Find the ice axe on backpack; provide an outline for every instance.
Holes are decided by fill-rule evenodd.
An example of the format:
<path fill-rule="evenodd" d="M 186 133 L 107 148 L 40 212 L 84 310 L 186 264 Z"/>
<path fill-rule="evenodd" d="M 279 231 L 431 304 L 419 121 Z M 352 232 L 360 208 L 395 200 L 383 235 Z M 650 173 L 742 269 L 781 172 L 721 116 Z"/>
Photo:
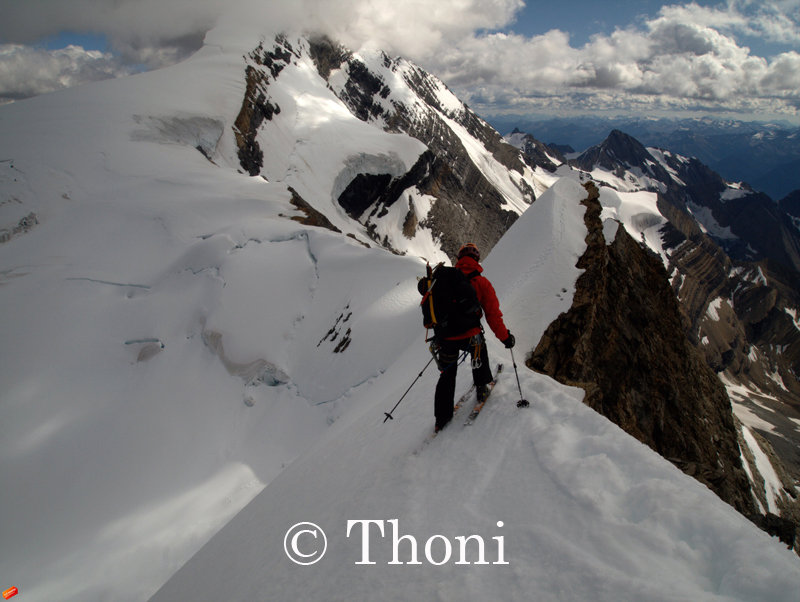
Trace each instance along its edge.
<path fill-rule="evenodd" d="M 520 394 L 520 399 L 517 403 L 517 407 L 522 408 L 530 406 L 529 402 L 522 397 L 522 392 L 518 374 L 517 367 L 513 353 L 513 349 L 509 348 L 511 352 L 513 366 L 515 371 L 516 378 Z"/>

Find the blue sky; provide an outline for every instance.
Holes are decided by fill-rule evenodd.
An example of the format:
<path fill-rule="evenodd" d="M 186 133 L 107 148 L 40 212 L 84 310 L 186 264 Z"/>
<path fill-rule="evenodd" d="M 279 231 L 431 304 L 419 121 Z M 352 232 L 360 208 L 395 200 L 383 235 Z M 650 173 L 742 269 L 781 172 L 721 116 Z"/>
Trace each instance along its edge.
<path fill-rule="evenodd" d="M 249 20 L 262 13 L 265 22 L 292 30 L 319 30 L 355 49 L 368 42 L 377 44 L 391 54 L 411 59 L 441 78 L 480 114 L 515 113 L 521 114 L 618 113 L 733 116 L 745 119 L 780 117 L 800 123 L 800 0 L 702 0 L 668 3 L 650 0 L 425 0 L 151 0 L 0 0 L 0 101 L 18 99 L 68 86 L 163 67 L 188 57 L 202 45 L 203 35 L 220 18 L 241 12 Z"/>
<path fill-rule="evenodd" d="M 583 46 L 592 35 L 599 33 L 611 34 L 617 27 L 624 28 L 643 16 L 654 16 L 664 3 L 656 0 L 605 0 L 601 1 L 583 0 L 571 0 L 551 1 L 529 0 L 515 22 L 502 29 L 528 36 L 541 35 L 552 29 L 559 29 L 570 34 L 573 45 Z"/>
<path fill-rule="evenodd" d="M 41 45 L 50 50 L 62 49 L 70 45 L 80 46 L 87 50 L 98 50 L 105 53 L 108 49 L 108 41 L 106 36 L 101 33 L 79 33 L 64 31 L 55 35 L 44 37 L 35 43 Z"/>

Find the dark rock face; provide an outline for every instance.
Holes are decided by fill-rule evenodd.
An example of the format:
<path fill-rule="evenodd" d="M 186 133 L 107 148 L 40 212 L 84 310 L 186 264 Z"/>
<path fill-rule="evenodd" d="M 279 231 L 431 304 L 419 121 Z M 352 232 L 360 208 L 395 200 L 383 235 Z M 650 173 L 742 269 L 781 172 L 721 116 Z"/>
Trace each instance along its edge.
<path fill-rule="evenodd" d="M 562 163 L 567 163 L 561 151 L 557 147 L 544 144 L 538 140 L 531 134 L 525 134 L 522 138 L 522 145 L 520 149 L 523 155 L 523 160 L 533 169 L 538 166 L 552 173 L 557 169 L 557 164 L 552 161 L 551 157 L 556 159 Z M 517 128 L 511 134 L 523 134 Z"/>
<path fill-rule="evenodd" d="M 797 536 L 797 524 L 791 520 L 780 517 L 770 513 L 764 515 L 755 515 L 750 519 L 764 531 L 777 538 L 791 549 L 795 548 Z"/>
<path fill-rule="evenodd" d="M 695 187 L 689 187 L 689 195 L 711 209 L 714 217 L 721 226 L 730 228 L 732 233 L 741 239 L 732 244 L 722 241 L 721 243 L 732 258 L 742 260 L 758 260 L 768 258 L 800 273 L 800 234 L 789 216 L 764 193 L 751 192 L 743 197 L 722 202 L 717 198 L 704 195 Z"/>
<path fill-rule="evenodd" d="M 309 52 L 321 76 L 328 79 L 333 70 L 340 69 L 347 74 L 347 81 L 337 94 L 354 116 L 364 121 L 381 125 L 387 131 L 405 133 L 423 142 L 429 149 L 404 176 L 397 178 L 379 175 L 359 176 L 340 197 L 339 202 L 351 216 L 357 216 L 369 228 L 373 217 L 378 216 L 400 198 L 404 191 L 414 187 L 421 193 L 435 198 L 431 213 L 418 224 L 432 229 L 444 252 L 453 258 L 464 241 L 472 241 L 487 253 L 518 216 L 515 212 L 504 209 L 505 199 L 472 161 L 461 140 L 445 122 L 445 118 L 453 120 L 484 144 L 498 162 L 522 175 L 524 167 L 518 150 L 504 142 L 498 133 L 469 109 L 454 113 L 440 103 L 437 93 L 444 85 L 429 74 L 410 63 L 383 55 L 383 67 L 401 76 L 421 102 L 410 107 L 390 97 L 391 91 L 381 75 L 373 72 L 351 52 L 323 37 L 310 39 Z M 518 186 L 529 203 L 534 201 L 534 192 L 520 177 Z M 363 214 L 369 206 L 373 208 L 369 215 Z"/>
<path fill-rule="evenodd" d="M 661 231 L 672 277 L 672 287 L 688 320 L 687 338 L 704 353 L 707 363 L 713 370 L 764 395 L 763 404 L 772 408 L 763 417 L 777 427 L 774 433 L 763 432 L 795 477 L 800 477 L 800 438 L 789 419 L 800 416 L 800 387 L 797 376 L 800 372 L 800 333 L 795 316 L 800 315 L 800 272 L 797 264 L 800 220 L 791 214 L 795 207 L 791 197 L 777 205 L 742 183 L 739 194 L 720 176 L 698 160 L 664 152 L 662 158 L 671 172 L 658 178 L 663 185 L 658 192 L 658 209 L 669 221 Z M 648 151 L 618 131 L 601 145 L 582 154 L 584 169 L 592 168 L 594 160 L 605 162 L 605 168 L 623 173 L 632 164 L 641 165 L 642 153 Z M 709 209 L 718 225 L 729 228 L 737 238 L 718 238 L 702 230 L 694 214 L 698 208 Z M 751 410 L 759 414 L 763 409 L 752 405 Z"/>
<path fill-rule="evenodd" d="M 315 209 L 308 203 L 291 187 L 287 188 L 292 195 L 290 203 L 304 213 L 306 217 L 295 216 L 290 219 L 306 225 L 325 228 L 334 232 L 341 233 L 341 230 L 334 226 L 327 217 Z"/>
<path fill-rule="evenodd" d="M 263 43 L 247 56 L 254 64 L 246 66 L 246 90 L 242 106 L 233 126 L 241 166 L 251 176 L 258 175 L 263 167 L 263 153 L 256 139 L 259 128 L 265 120 L 271 120 L 274 114 L 280 114 L 280 106 L 272 103 L 268 94 L 268 86 L 271 80 L 277 78 L 282 69 L 291 61 L 294 51 L 288 41 L 279 37 L 274 48 L 270 50 L 264 48 Z"/>
<path fill-rule="evenodd" d="M 570 154 L 576 152 L 574 148 L 569 145 L 559 144 L 552 142 L 547 144 L 548 148 L 559 151 L 563 155 Z"/>
<path fill-rule="evenodd" d="M 723 386 L 685 335 L 688 323 L 670 287 L 662 264 L 647 253 L 620 227 L 612 245 L 606 245 L 599 217 L 601 210 L 594 184 L 588 184 L 590 195 L 586 202 L 587 250 L 577 265 L 585 271 L 578 281 L 572 308 L 550 325 L 527 363 L 530 368 L 543 372 L 562 382 L 583 387 L 586 391 L 585 402 L 629 433 L 703 482 L 743 514 L 753 514 L 755 509 L 749 483 L 741 464 L 731 406 Z"/>
<path fill-rule="evenodd" d="M 798 218 L 800 218 L 800 190 L 795 190 L 779 201 L 779 205 L 781 209 L 791 216 Z"/>
<path fill-rule="evenodd" d="M 668 247 L 670 269 L 674 275 L 672 286 L 690 325 L 686 337 L 704 353 L 707 364 L 717 373 L 725 372 L 726 378 L 763 393 L 758 406 L 752 405 L 748 408 L 775 426 L 773 432 L 761 431 L 778 454 L 780 461 L 796 480 L 800 475 L 800 441 L 793 420 L 800 418 L 800 385 L 796 375 L 800 373 L 800 330 L 795 326 L 792 314 L 800 304 L 797 277 L 792 271 L 769 260 L 753 263 L 738 262 L 731 259 L 707 236 L 699 231 L 691 219 L 673 205 L 665 202 L 659 204 L 661 211 L 672 222 L 665 227 L 671 234 L 664 237 Z M 708 311 L 712 302 L 715 307 L 713 312 Z"/>
<path fill-rule="evenodd" d="M 389 206 L 397 199 L 387 190 L 395 181 L 390 174 L 358 174 L 338 198 L 338 202 L 352 218 L 358 220 L 366 209 L 380 199 L 389 196 L 384 202 L 384 206 Z"/>
<path fill-rule="evenodd" d="M 615 173 L 621 168 L 639 168 L 642 172 L 662 182 L 671 181 L 671 177 L 664 167 L 653 161 L 652 157 L 645 147 L 632 137 L 618 130 L 613 130 L 604 142 L 587 150 L 576 159 L 571 162 L 576 167 L 589 171 L 598 166 Z"/>

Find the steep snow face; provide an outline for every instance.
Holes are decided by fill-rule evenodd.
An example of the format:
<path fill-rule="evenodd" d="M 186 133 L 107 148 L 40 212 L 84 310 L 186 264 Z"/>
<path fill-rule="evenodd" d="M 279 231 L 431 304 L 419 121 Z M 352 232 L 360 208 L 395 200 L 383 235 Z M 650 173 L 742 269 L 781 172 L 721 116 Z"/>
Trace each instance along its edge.
<path fill-rule="evenodd" d="M 330 89 L 321 77 L 308 54 L 307 42 L 302 37 L 285 41 L 291 52 L 284 50 L 288 58 L 286 63 L 270 80 L 267 90 L 269 102 L 281 109 L 258 128 L 256 140 L 264 155 L 264 164 L 259 173 L 269 181 L 291 187 L 316 210 L 321 212 L 339 229 L 368 240 L 356 223 L 349 219 L 336 200 L 358 174 L 387 174 L 396 178 L 406 173 L 426 149 L 422 143 L 404 134 L 390 134 L 355 117 Z M 256 62 L 262 59 L 257 51 L 248 56 L 249 65 L 267 71 Z"/>
<path fill-rule="evenodd" d="M 520 218 L 503 238 L 503 244 L 494 249 L 484 263 L 485 272 L 498 291 L 502 311 L 508 314 L 507 325 L 515 336 L 519 350 L 529 351 L 534 348 L 550 323 L 571 306 L 575 289 L 575 283 L 582 272 L 575 264 L 585 251 L 587 230 L 583 220 L 584 208 L 579 202 L 588 195 L 583 187 L 569 179 L 560 179 L 546 192 Z"/>
<path fill-rule="evenodd" d="M 411 120 L 423 120 L 432 109 L 458 121 L 465 116 L 467 110 L 463 103 L 437 78 L 404 59 L 389 57 L 380 49 L 368 43 L 352 56 L 353 60 L 331 74 L 329 81 L 334 91 L 340 95 L 344 92 L 349 79 L 362 69 L 366 69 L 370 76 L 379 80 L 382 84 L 380 91 L 373 99 L 383 109 L 382 113 L 374 109 L 368 120 L 383 128 L 391 128 L 392 124 L 389 118 L 401 105 L 408 113 Z M 426 98 L 422 98 L 412 88 L 412 82 L 424 82 Z"/>
<path fill-rule="evenodd" d="M 791 552 L 763 533 L 708 490 L 581 403 L 582 393 L 522 367 L 519 376 L 523 394 L 532 404 L 526 411 L 515 407 L 520 394 L 510 365 L 503 373 L 485 409 L 473 426 L 463 426 L 464 412 L 432 440 L 432 396 L 437 374 L 426 371 L 395 412 L 393 421 L 383 423 L 383 413 L 392 407 L 426 360 L 422 337 L 368 391 L 354 391 L 352 408 L 327 431 L 320 442 L 290 466 L 225 527 L 152 598 L 153 602 L 193 599 L 251 600 L 265 595 L 277 599 L 433 599 L 483 599 L 536 600 L 772 600 L 795 599 L 800 592 L 800 566 Z M 485 274 L 495 283 L 508 326 L 523 340 L 536 340 L 548 316 L 560 310 L 576 274 L 555 276 L 556 257 L 574 266 L 583 236 L 580 186 L 566 180 L 555 185 L 514 225 L 485 262 Z M 326 533 L 326 553 L 314 565 L 300 566 L 288 558 L 286 550 L 312 555 L 322 549 L 320 529 Z M 507 351 L 489 337 L 491 363 L 509 360 Z M 471 379 L 462 366 L 456 392 L 465 392 Z M 534 291 L 542 294 L 524 306 L 520 301 Z M 307 531 L 291 530 L 305 521 Z"/>
<path fill-rule="evenodd" d="M 624 174 L 619 174 L 600 167 L 598 167 L 590 171 L 589 174 L 593 180 L 603 183 L 621 192 L 632 192 L 644 190 L 654 190 L 664 193 L 667 187 L 661 182 L 652 176 L 645 173 L 638 167 L 629 168 Z"/>
<path fill-rule="evenodd" d="M 600 200 L 603 210 L 601 217 L 604 221 L 607 234 L 606 238 L 608 245 L 612 242 L 616 232 L 615 222 L 622 224 L 632 237 L 646 246 L 660 256 L 666 268 L 669 262 L 661 229 L 667 223 L 667 219 L 663 216 L 657 206 L 658 198 L 657 193 L 645 189 L 649 186 L 642 186 L 639 181 L 631 188 L 624 184 L 622 180 L 602 169 L 599 180 L 597 170 L 588 173 L 562 164 L 555 173 L 562 178 L 578 182 L 593 180 L 606 182 L 610 179 L 615 185 L 600 186 Z"/>
<path fill-rule="evenodd" d="M 685 164 L 689 161 L 681 156 L 662 149 L 649 147 L 647 150 L 650 154 L 669 174 L 676 183 L 682 186 L 686 184 L 680 179 L 678 172 L 670 164 L 669 159 Z"/>

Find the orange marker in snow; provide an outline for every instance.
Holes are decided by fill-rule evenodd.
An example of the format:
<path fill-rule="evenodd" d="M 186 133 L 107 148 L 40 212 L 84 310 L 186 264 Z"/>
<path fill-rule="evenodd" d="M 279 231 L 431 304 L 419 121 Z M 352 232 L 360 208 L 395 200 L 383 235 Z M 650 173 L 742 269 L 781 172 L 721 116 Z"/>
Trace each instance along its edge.
<path fill-rule="evenodd" d="M 16 587 L 12 587 L 2 593 L 3 599 L 7 600 L 18 594 L 18 590 Z"/>

